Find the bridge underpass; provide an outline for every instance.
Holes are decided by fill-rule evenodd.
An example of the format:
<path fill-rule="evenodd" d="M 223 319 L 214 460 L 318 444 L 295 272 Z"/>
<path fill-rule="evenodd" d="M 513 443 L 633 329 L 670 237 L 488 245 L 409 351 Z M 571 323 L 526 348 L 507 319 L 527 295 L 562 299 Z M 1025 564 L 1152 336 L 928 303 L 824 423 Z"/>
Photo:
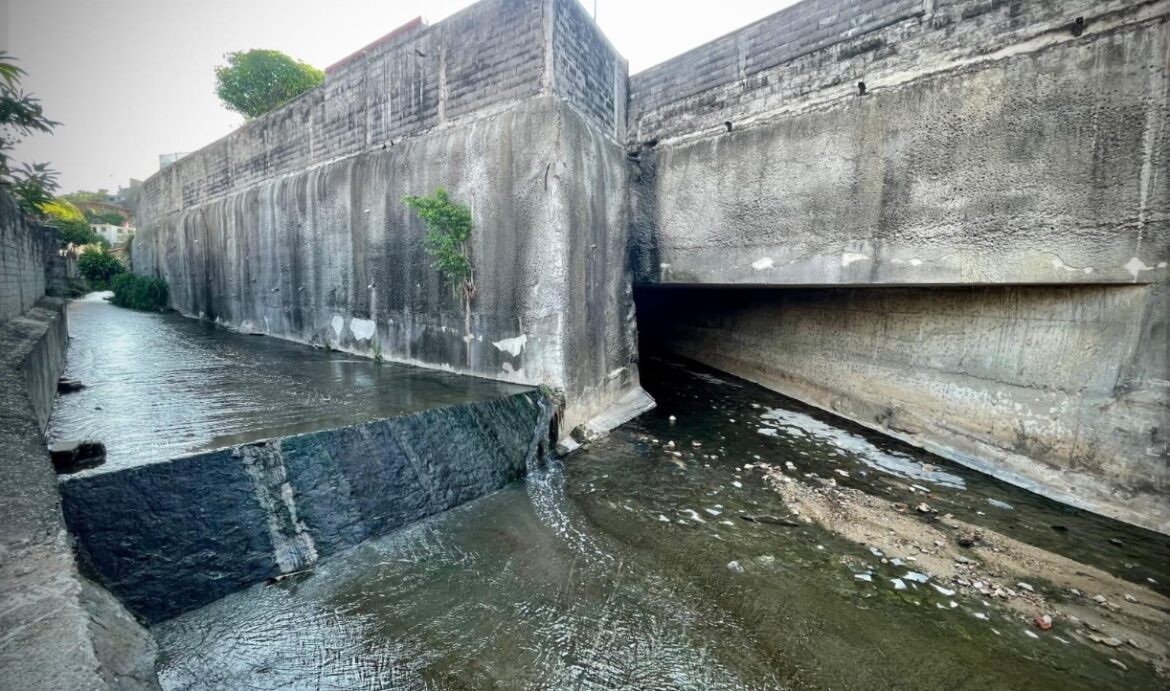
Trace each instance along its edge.
<path fill-rule="evenodd" d="M 1150 286 L 988 286 L 882 287 L 640 285 L 635 289 L 641 353 L 669 352 L 730 373 L 1043 495 L 1139 525 L 1164 531 L 1170 523 L 1156 475 L 1150 475 L 1147 450 L 1158 437 L 1158 405 L 1130 389 L 1126 362 L 1139 347 Z"/>

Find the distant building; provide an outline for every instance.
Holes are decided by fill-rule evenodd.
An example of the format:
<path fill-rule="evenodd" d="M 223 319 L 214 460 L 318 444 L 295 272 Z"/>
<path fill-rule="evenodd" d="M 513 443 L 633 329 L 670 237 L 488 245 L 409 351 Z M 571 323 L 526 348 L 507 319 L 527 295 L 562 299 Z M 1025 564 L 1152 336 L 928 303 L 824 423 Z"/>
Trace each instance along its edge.
<path fill-rule="evenodd" d="M 190 153 L 188 152 L 175 152 L 177 153 L 163 154 L 159 154 L 159 164 L 160 170 L 168 167 Z"/>
<path fill-rule="evenodd" d="M 106 223 L 90 224 L 90 228 L 113 247 L 118 247 L 123 245 L 129 237 L 133 235 L 135 228 L 128 224 L 120 226 Z"/>

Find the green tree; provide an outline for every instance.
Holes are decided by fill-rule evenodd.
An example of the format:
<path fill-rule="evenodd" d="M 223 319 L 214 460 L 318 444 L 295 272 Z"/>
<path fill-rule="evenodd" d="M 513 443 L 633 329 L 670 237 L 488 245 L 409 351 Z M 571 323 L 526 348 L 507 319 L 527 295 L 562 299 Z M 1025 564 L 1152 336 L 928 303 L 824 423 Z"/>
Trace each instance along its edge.
<path fill-rule="evenodd" d="M 82 212 L 72 204 L 61 199 L 55 199 L 39 205 L 39 215 L 45 222 L 56 230 L 63 245 L 73 244 L 82 245 L 100 244 L 104 241 L 93 231 Z"/>
<path fill-rule="evenodd" d="M 125 216 L 117 211 L 107 210 L 101 211 L 87 208 L 83 212 L 87 222 L 93 224 L 102 224 L 102 223 L 120 226 L 126 221 Z"/>
<path fill-rule="evenodd" d="M 8 188 L 16 197 L 22 209 L 29 214 L 37 214 L 40 206 L 52 199 L 52 192 L 57 188 L 57 174 L 44 163 L 15 165 L 9 155 L 17 143 L 27 136 L 37 133 L 50 133 L 58 123 L 47 118 L 38 99 L 22 90 L 19 83 L 26 72 L 15 64 L 16 60 L 5 51 L 0 51 L 0 187 Z"/>
<path fill-rule="evenodd" d="M 426 232 L 423 239 L 423 248 L 434 260 L 433 265 L 461 297 L 464 309 L 465 327 L 464 340 L 466 344 L 467 366 L 471 366 L 471 303 L 476 291 L 471 254 L 470 240 L 473 229 L 472 215 L 468 206 L 450 200 L 447 190 L 439 187 L 429 196 L 408 196 L 403 199 L 404 204 L 415 211 L 426 224 Z"/>
<path fill-rule="evenodd" d="M 224 106 L 251 119 L 266 113 L 320 84 L 324 76 L 323 72 L 307 64 L 295 60 L 281 52 L 273 50 L 254 49 L 244 52 L 233 52 L 225 55 L 228 64 L 215 67 L 217 85 L 216 92 Z"/>
<path fill-rule="evenodd" d="M 124 267 L 118 259 L 110 253 L 108 249 L 100 245 L 91 245 L 84 248 L 78 259 L 78 269 L 81 275 L 95 287 L 105 287 L 111 279 L 125 271 Z"/>

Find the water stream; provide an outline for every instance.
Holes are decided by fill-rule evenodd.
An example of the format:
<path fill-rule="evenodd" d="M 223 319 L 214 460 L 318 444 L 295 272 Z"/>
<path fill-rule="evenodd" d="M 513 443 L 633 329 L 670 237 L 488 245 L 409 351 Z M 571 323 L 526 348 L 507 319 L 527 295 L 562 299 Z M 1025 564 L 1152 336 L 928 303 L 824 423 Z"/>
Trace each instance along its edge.
<path fill-rule="evenodd" d="M 324 560 L 309 574 L 250 588 L 156 626 L 162 682 L 167 689 L 1150 689 L 1165 687 L 1150 664 L 1120 649 L 1086 644 L 1064 620 L 1044 633 L 994 601 L 951 591 L 942 580 L 916 581 L 906 555 L 888 555 L 792 517 L 781 496 L 750 463 L 793 464 L 799 475 L 818 476 L 890 502 L 913 502 L 924 496 L 940 512 L 1114 575 L 1164 596 L 1170 583 L 1170 539 L 1058 505 L 849 424 L 731 376 L 669 358 L 646 358 L 642 377 L 660 407 L 563 461 L 533 462 L 527 481 Z M 1046 590 L 1043 574 L 1034 574 L 1033 586 Z"/>

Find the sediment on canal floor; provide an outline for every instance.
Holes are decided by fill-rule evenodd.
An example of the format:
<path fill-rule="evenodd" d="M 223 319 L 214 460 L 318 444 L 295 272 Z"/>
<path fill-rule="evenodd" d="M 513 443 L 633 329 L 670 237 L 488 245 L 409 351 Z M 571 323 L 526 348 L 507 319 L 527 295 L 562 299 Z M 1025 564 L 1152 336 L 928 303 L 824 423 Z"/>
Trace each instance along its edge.
<path fill-rule="evenodd" d="M 547 444 L 551 405 L 538 391 L 460 404 L 340 428 L 256 442 L 122 469 L 72 476 L 60 482 L 64 513 L 82 559 L 95 576 L 137 614 L 152 622 L 161 621 L 263 580 L 311 569 L 317 560 L 410 523 L 487 494 L 522 477 Z"/>

